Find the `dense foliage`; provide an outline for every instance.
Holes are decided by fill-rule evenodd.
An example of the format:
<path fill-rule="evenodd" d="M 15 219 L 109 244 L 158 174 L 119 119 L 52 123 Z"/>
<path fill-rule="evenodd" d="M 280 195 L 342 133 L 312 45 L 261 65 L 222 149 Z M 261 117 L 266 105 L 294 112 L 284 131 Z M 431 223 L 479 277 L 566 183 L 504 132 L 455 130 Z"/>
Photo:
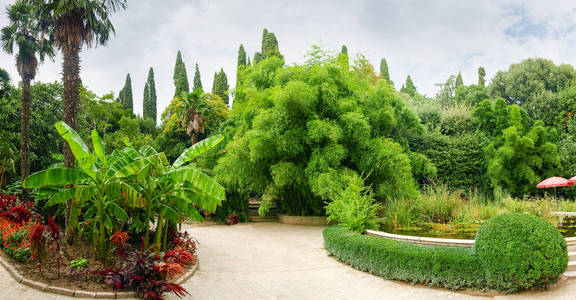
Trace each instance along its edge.
<path fill-rule="evenodd" d="M 368 236 L 347 231 L 343 226 L 329 226 L 323 232 L 324 244 L 329 254 L 359 270 L 368 272 L 388 279 L 405 281 L 452 289 L 484 289 L 488 288 L 481 262 L 472 248 L 455 247 L 425 246 L 395 241 L 383 238 Z"/>
<path fill-rule="evenodd" d="M 556 281 L 559 275 L 566 270 L 568 259 L 566 242 L 562 236 L 551 224 L 540 218 L 522 213 L 501 214 L 491 219 L 480 228 L 476 237 L 475 249 L 482 264 L 488 284 L 498 289 L 512 292 L 529 289 L 533 287 L 543 287 Z"/>

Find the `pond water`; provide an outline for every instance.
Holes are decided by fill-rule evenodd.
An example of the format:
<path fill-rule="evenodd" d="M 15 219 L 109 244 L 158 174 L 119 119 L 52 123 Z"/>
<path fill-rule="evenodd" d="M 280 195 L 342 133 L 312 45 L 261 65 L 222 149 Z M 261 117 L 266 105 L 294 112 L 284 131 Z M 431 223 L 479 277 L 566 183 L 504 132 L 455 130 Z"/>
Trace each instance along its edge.
<path fill-rule="evenodd" d="M 462 239 L 474 239 L 477 231 L 482 224 L 480 223 L 459 223 L 449 224 L 428 223 L 410 227 L 392 228 L 384 225 L 380 227 L 380 230 L 390 233 L 403 235 L 428 237 L 437 238 Z M 569 218 L 565 218 L 561 225 L 558 220 L 549 220 L 554 224 L 558 224 L 557 228 L 564 237 L 576 237 L 576 217 L 571 217 Z"/>

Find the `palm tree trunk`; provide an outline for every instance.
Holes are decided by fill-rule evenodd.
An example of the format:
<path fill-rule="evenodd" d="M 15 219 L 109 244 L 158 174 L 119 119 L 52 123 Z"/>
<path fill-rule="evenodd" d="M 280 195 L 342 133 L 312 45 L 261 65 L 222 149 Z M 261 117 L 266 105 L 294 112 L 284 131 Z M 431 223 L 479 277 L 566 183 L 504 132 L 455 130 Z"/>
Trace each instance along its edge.
<path fill-rule="evenodd" d="M 30 97 L 30 79 L 26 78 L 23 78 L 22 92 L 21 99 L 21 178 L 23 182 L 29 174 L 30 170 L 30 114 L 31 116 L 30 107 L 31 100 Z M 29 201 L 29 193 L 28 189 L 23 188 L 22 191 L 21 200 L 25 202 Z"/>
<path fill-rule="evenodd" d="M 74 129 L 76 129 L 76 120 L 78 111 L 79 95 L 80 79 L 79 75 L 80 69 L 80 60 L 79 56 L 81 48 L 79 45 L 69 45 L 62 47 L 63 59 L 63 121 L 68 125 Z M 64 147 L 63 151 L 64 157 L 64 166 L 68 168 L 74 168 L 75 159 L 68 143 L 64 141 Z M 70 213 L 70 200 L 67 200 L 65 219 L 66 232 L 68 236 L 68 241 L 70 242 L 73 235 L 68 228 Z"/>

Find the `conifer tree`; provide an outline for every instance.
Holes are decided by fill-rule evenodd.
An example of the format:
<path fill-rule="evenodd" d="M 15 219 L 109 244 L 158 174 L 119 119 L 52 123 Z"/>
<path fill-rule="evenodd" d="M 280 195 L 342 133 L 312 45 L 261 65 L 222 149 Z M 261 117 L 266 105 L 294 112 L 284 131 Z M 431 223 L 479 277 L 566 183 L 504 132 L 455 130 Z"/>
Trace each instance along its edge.
<path fill-rule="evenodd" d="M 380 64 L 380 74 L 381 78 L 387 81 L 390 81 L 390 78 L 388 66 L 387 62 L 385 58 L 382 58 Z"/>
<path fill-rule="evenodd" d="M 189 93 L 189 83 L 187 78 L 187 74 L 186 70 L 185 65 L 182 59 L 181 53 L 182 52 L 178 51 L 175 65 L 174 70 L 173 78 L 175 86 L 175 93 L 173 97 L 180 96 L 182 92 Z"/>
<path fill-rule="evenodd" d="M 247 66 L 251 66 L 251 61 L 249 55 L 247 58 L 247 63 L 246 64 Z"/>
<path fill-rule="evenodd" d="M 264 52 L 264 46 L 268 32 L 269 31 L 265 28 L 264 27 L 263 31 L 261 43 L 261 49 L 260 53 L 263 54 Z"/>
<path fill-rule="evenodd" d="M 478 69 L 478 86 L 485 87 L 485 70 L 481 65 Z"/>
<path fill-rule="evenodd" d="M 195 73 L 193 81 L 193 89 L 194 91 L 198 89 L 203 90 L 201 79 L 201 75 L 199 70 L 199 66 L 198 63 L 196 63 L 195 68 Z"/>
<path fill-rule="evenodd" d="M 404 84 L 400 92 L 403 92 L 412 96 L 414 96 L 416 92 L 416 88 L 409 74 L 406 79 L 405 86 Z"/>
<path fill-rule="evenodd" d="M 262 49 L 262 57 L 265 58 L 269 58 L 273 56 L 276 56 L 282 58 L 282 56 L 279 51 L 277 38 L 276 37 L 274 33 L 270 32 L 267 33 Z"/>
<path fill-rule="evenodd" d="M 254 56 L 253 57 L 253 65 L 257 65 L 262 59 L 262 54 L 259 52 L 255 52 Z"/>
<path fill-rule="evenodd" d="M 215 73 L 213 86 L 212 93 L 219 96 L 223 99 L 226 104 L 228 104 L 229 98 L 228 94 L 229 88 L 228 82 L 227 80 L 227 76 L 221 67 L 221 70 L 217 73 Z"/>
<path fill-rule="evenodd" d="M 347 49 L 346 45 L 343 45 L 341 49 L 341 51 L 338 56 L 338 63 L 342 66 L 343 66 L 345 70 L 349 70 L 349 58 Z"/>
<path fill-rule="evenodd" d="M 246 61 L 246 53 L 243 45 L 241 44 L 239 48 L 238 54 L 237 65 L 238 67 L 242 66 L 246 66 L 247 62 Z"/>
<path fill-rule="evenodd" d="M 461 73 L 459 72 L 456 78 L 455 86 L 458 87 L 463 85 L 463 81 Z"/>
<path fill-rule="evenodd" d="M 130 110 L 132 113 L 133 109 L 133 98 L 130 73 L 129 75 L 128 73 L 125 80 L 125 85 L 119 93 L 119 101 L 124 109 Z"/>
<path fill-rule="evenodd" d="M 154 74 L 152 66 L 149 70 L 147 81 L 144 88 L 143 111 L 143 117 L 153 119 L 156 123 L 157 117 L 157 98 L 155 85 Z"/>

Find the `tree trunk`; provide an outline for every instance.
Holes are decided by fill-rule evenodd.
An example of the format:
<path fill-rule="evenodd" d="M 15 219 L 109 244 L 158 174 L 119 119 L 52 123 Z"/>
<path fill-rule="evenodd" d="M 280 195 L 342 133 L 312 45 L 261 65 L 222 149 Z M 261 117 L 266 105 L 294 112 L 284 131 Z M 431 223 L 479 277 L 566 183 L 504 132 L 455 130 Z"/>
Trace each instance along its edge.
<path fill-rule="evenodd" d="M 80 60 L 79 56 L 81 48 L 79 45 L 69 45 L 62 47 L 63 59 L 63 121 L 72 128 L 76 130 L 76 122 L 78 110 L 79 98 L 80 76 L 79 78 L 80 66 Z M 68 168 L 74 168 L 75 159 L 68 143 L 64 141 L 64 147 L 63 151 L 64 157 L 64 166 Z M 68 241 L 70 242 L 73 235 L 70 235 L 70 230 L 68 227 L 70 212 L 71 201 L 69 199 L 66 204 L 65 224 L 68 237 Z"/>
<path fill-rule="evenodd" d="M 30 79 L 26 78 L 23 78 L 22 92 L 21 99 L 21 179 L 23 183 L 30 171 L 30 118 L 31 114 L 30 109 L 30 105 L 31 101 L 30 96 Z M 23 188 L 22 191 L 21 200 L 25 202 L 29 201 L 29 193 L 28 189 Z"/>

